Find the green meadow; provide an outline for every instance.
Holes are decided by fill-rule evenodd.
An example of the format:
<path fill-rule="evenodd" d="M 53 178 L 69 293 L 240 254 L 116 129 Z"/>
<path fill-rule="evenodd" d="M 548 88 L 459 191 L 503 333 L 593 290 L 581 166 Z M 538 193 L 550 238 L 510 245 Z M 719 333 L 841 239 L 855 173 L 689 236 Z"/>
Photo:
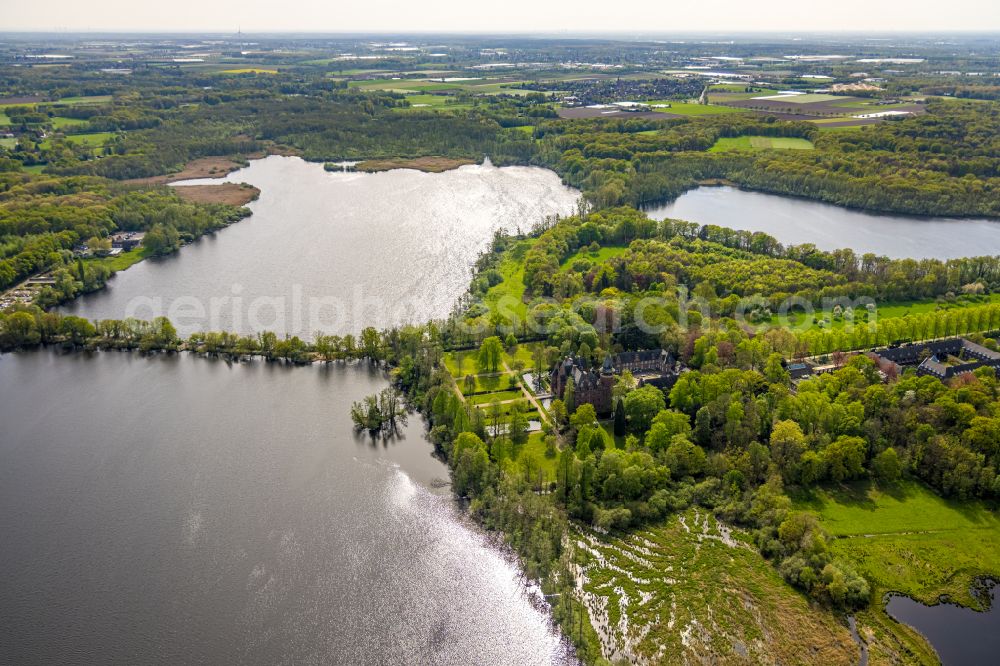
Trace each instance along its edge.
<path fill-rule="evenodd" d="M 1000 575 L 1000 518 L 994 510 L 979 502 L 946 500 L 915 481 L 906 481 L 883 488 L 868 482 L 822 491 L 794 498 L 797 508 L 816 512 L 824 528 L 836 538 L 831 545 L 835 553 L 852 564 L 872 585 L 876 604 L 885 592 L 900 592 L 926 603 L 935 603 L 943 594 L 964 605 L 979 606 L 969 591 L 975 578 L 984 575 Z"/>
<path fill-rule="evenodd" d="M 720 138 L 709 150 L 709 152 L 744 151 L 771 150 L 785 150 L 789 149 L 802 150 L 810 150 L 814 149 L 813 143 L 807 139 L 790 137 L 743 136 L 731 138 Z"/>

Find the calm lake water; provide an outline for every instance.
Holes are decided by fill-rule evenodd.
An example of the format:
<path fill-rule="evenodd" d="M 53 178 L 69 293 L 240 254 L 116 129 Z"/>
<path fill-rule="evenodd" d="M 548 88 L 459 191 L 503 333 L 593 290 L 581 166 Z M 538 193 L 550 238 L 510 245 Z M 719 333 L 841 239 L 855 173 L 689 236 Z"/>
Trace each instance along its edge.
<path fill-rule="evenodd" d="M 446 467 L 434 458 L 417 419 L 404 428 L 403 439 L 385 444 L 354 436 L 347 411 L 350 402 L 385 385 L 382 375 L 365 366 L 289 367 L 268 363 L 231 364 L 182 355 L 149 357 L 126 353 L 62 354 L 43 352 L 0 355 L 0 663 L 537 664 L 566 662 L 565 649 L 519 580 L 517 568 L 466 519 L 451 498 Z"/>
<path fill-rule="evenodd" d="M 944 666 L 977 666 L 997 662 L 997 656 L 1000 652 L 1000 609 L 997 605 L 997 590 L 994 586 L 990 593 L 991 602 L 990 611 L 980 612 L 947 603 L 927 606 L 904 596 L 895 595 L 890 597 L 886 607 L 887 613 L 896 620 L 909 625 L 925 636 L 937 652 Z"/>
<path fill-rule="evenodd" d="M 249 205 L 254 215 L 169 257 L 137 264 L 113 278 L 106 289 L 73 302 L 63 310 L 93 319 L 168 315 L 183 335 L 199 330 L 227 330 L 250 333 L 266 329 L 310 338 L 316 330 L 337 334 L 356 333 L 365 326 L 385 327 L 446 316 L 468 285 L 474 260 L 488 245 L 495 230 L 525 231 L 548 215 L 573 213 L 579 192 L 562 185 L 557 174 L 540 168 L 469 165 L 437 175 L 402 169 L 374 174 L 323 171 L 323 166 L 293 157 L 271 156 L 219 180 L 188 181 L 193 183 L 248 182 L 262 190 L 259 200 Z"/>
<path fill-rule="evenodd" d="M 873 214 L 804 199 L 746 191 L 731 187 L 701 187 L 685 193 L 670 204 L 649 209 L 648 214 L 655 219 L 674 218 L 702 224 L 711 224 L 744 230 L 765 232 L 785 245 L 811 243 L 824 250 L 850 248 L 861 254 L 869 252 L 894 258 L 949 258 L 1000 254 L 1000 221 L 977 219 L 922 218 Z"/>

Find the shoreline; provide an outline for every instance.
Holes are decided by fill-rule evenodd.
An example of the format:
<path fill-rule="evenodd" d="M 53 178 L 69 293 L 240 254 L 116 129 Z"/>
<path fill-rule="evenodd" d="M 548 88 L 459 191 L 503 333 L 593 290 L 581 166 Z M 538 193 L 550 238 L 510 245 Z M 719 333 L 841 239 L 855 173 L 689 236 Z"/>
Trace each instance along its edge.
<path fill-rule="evenodd" d="M 462 166 L 478 164 L 476 160 L 469 158 L 452 158 L 440 156 L 429 156 L 413 158 L 384 158 L 364 160 L 360 161 L 354 165 L 353 170 L 368 173 L 374 173 L 398 169 L 408 169 L 420 171 L 427 173 L 440 173 L 458 168 Z"/>

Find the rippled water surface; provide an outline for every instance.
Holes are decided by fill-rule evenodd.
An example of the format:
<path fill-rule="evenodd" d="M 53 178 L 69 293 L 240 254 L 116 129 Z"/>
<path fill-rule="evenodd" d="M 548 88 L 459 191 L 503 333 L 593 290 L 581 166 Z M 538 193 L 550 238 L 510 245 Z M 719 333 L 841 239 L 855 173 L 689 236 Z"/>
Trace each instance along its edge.
<path fill-rule="evenodd" d="M 647 214 L 657 219 L 671 218 L 767 233 L 783 244 L 813 243 L 822 250 L 849 248 L 860 254 L 869 252 L 894 258 L 949 258 L 1000 254 L 1000 221 L 979 219 L 923 218 L 873 214 L 809 200 L 740 190 L 732 187 L 701 187 L 685 193 L 672 203 L 650 209 Z"/>
<path fill-rule="evenodd" d="M 981 612 L 948 603 L 940 603 L 930 607 L 905 596 L 892 595 L 887 602 L 886 611 L 894 619 L 909 625 L 924 635 L 938 654 L 944 666 L 978 666 L 997 662 L 997 656 L 1000 652 L 1000 609 L 997 605 L 998 601 L 996 587 L 991 587 L 989 594 L 991 602 L 989 610 Z"/>
<path fill-rule="evenodd" d="M 382 375 L 363 366 L 289 367 L 264 363 L 233 365 L 189 356 L 151 357 L 111 352 L 94 355 L 39 352 L 0 355 L 0 663 L 540 664 L 565 662 L 565 651 L 503 553 L 467 522 L 450 497 L 445 466 L 433 457 L 419 422 L 412 420 L 399 441 L 381 443 L 354 436 L 346 410 L 350 402 L 385 385 Z"/>
<path fill-rule="evenodd" d="M 539 168 L 472 165 L 438 174 L 399 170 L 373 174 L 324 171 L 323 166 L 293 157 L 270 156 L 230 175 L 223 181 L 251 183 L 262 191 L 259 200 L 249 205 L 254 215 L 165 259 L 141 262 L 116 276 L 104 290 L 78 300 L 64 309 L 93 319 L 168 315 L 182 334 L 204 329 L 252 332 L 266 329 L 308 337 L 318 330 L 336 334 L 357 333 L 363 326 L 385 327 L 406 322 L 413 323 L 447 315 L 458 297 L 467 289 L 474 260 L 488 246 L 495 229 L 525 230 L 549 215 L 573 213 L 578 192 L 562 185 L 556 173 Z"/>

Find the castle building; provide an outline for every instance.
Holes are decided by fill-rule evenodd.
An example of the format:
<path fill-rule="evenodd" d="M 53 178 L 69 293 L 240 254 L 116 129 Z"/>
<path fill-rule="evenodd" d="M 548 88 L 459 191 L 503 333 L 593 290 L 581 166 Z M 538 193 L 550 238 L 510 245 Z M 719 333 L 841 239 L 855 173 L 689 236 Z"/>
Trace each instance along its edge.
<path fill-rule="evenodd" d="M 569 381 L 572 377 L 576 404 L 592 404 L 599 415 L 607 415 L 613 411 L 612 392 L 618 375 L 627 370 L 634 376 L 639 386 L 652 385 L 666 392 L 673 386 L 680 371 L 679 363 L 668 351 L 658 349 L 632 352 L 624 352 L 614 356 L 606 355 L 600 370 L 593 369 L 587 361 L 575 356 L 569 356 L 556 364 L 550 374 L 550 385 L 553 396 L 562 399 Z"/>

